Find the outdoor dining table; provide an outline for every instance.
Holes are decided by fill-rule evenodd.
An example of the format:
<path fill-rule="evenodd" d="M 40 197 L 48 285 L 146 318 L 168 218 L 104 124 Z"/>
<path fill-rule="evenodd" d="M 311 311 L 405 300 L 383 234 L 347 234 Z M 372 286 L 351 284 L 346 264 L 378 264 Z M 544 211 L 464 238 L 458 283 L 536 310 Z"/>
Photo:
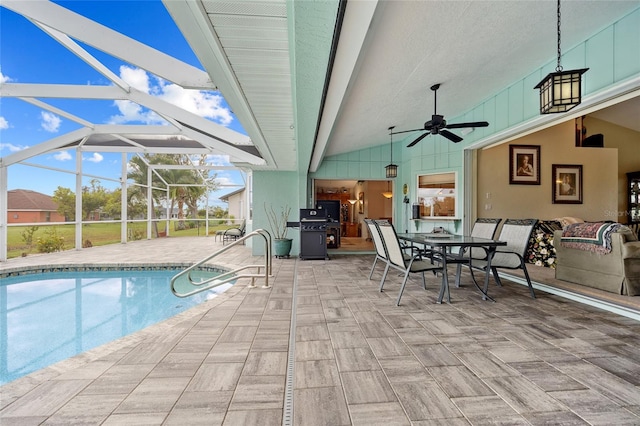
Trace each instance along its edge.
<path fill-rule="evenodd" d="M 490 299 L 496 301 L 488 295 L 489 273 L 491 269 L 491 261 L 495 253 L 498 246 L 505 246 L 507 242 L 496 240 L 469 236 L 444 233 L 397 233 L 399 239 L 414 244 L 422 244 L 440 252 L 442 254 L 437 258 L 442 262 L 443 270 L 443 279 L 437 301 L 437 303 L 441 303 L 446 292 L 447 299 L 447 303 L 450 303 L 450 296 L 448 280 L 447 264 L 469 263 L 472 279 L 475 286 L 482 294 L 483 300 Z M 482 248 L 486 250 L 487 256 L 487 262 L 484 283 L 484 287 L 480 288 L 474 276 L 471 268 L 472 264 L 472 257 L 464 258 L 458 254 L 451 251 L 453 247 L 464 248 Z"/>

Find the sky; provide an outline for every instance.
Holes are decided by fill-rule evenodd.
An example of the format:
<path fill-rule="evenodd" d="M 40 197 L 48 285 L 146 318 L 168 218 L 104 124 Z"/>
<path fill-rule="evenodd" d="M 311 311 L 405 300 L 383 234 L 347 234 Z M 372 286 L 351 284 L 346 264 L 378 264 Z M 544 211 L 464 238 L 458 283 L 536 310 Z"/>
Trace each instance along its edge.
<path fill-rule="evenodd" d="M 0 6 L 0 83 L 33 83 L 91 85 L 112 85 L 109 80 L 89 66 L 44 32 L 21 16 Z M 53 2 L 198 68 L 203 69 L 160 0 L 112 1 L 77 0 Z M 220 93 L 216 91 L 185 90 L 174 84 L 86 45 L 82 46 L 131 86 L 241 133 L 246 133 Z M 30 147 L 80 128 L 80 124 L 15 98 L 0 98 L 0 156 L 4 157 L 20 150 Z M 75 171 L 75 150 L 50 153 L 27 160 L 32 164 L 42 165 L 48 168 L 19 165 L 8 167 L 7 189 L 28 189 L 50 195 L 60 186 L 75 189 L 75 174 L 58 171 Z M 70 112 L 79 117 L 98 124 L 165 124 L 154 113 L 128 101 L 43 99 L 44 102 Z M 97 176 L 113 179 L 100 179 L 100 185 L 110 189 L 117 187 L 121 169 L 121 153 L 84 152 L 82 162 L 83 174 L 89 175 L 83 181 L 84 186 Z M 217 171 L 217 181 L 222 185 L 244 185 L 240 171 Z M 216 156 L 209 161 L 217 165 L 230 165 L 226 156 Z M 238 186 L 218 190 L 214 195 L 219 196 L 237 190 Z"/>

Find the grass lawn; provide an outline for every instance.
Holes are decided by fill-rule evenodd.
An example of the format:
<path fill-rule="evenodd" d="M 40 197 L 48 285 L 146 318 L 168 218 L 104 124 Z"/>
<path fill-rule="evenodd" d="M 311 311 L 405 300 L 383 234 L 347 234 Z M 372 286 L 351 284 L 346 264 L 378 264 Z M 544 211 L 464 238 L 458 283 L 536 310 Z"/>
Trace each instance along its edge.
<path fill-rule="evenodd" d="M 58 236 L 64 238 L 64 250 L 75 248 L 75 224 L 67 225 L 47 225 L 41 226 L 34 232 L 31 248 L 26 244 L 22 236 L 23 232 L 30 226 L 16 226 L 8 227 L 7 250 L 7 258 L 13 258 L 38 252 L 37 240 L 46 238 L 53 228 Z M 121 242 L 121 223 L 91 223 L 83 225 L 82 232 L 83 246 L 98 246 L 117 243 Z M 187 223 L 196 223 L 200 225 L 182 230 L 176 230 L 177 221 L 172 221 L 170 232 L 171 237 L 205 236 L 205 226 L 204 221 L 187 221 Z M 147 224 L 143 222 L 128 223 L 128 241 L 146 238 L 146 232 Z M 219 224 L 220 219 L 210 220 L 209 229 L 210 236 L 218 230 L 236 227 L 232 225 Z M 158 232 L 165 235 L 165 221 L 158 222 Z M 152 230 L 152 237 L 156 236 Z"/>

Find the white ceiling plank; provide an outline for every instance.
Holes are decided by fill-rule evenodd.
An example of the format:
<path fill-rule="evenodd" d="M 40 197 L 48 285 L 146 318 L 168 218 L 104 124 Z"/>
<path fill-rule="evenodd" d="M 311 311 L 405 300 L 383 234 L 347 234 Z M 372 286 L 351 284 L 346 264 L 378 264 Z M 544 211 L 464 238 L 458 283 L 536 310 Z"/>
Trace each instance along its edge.
<path fill-rule="evenodd" d="M 212 22 L 203 7 L 206 7 L 208 11 L 213 12 L 211 8 L 229 8 L 236 13 L 249 5 L 245 4 L 230 5 L 217 2 L 192 2 L 184 0 L 163 0 L 164 4 L 202 64 L 215 79 L 216 84 L 249 135 L 253 143 L 259 150 L 267 165 L 274 168 L 279 168 L 278 161 L 279 157 L 273 153 L 264 135 L 238 78 L 233 69 L 232 65 L 226 55 L 222 41 L 218 38 Z M 278 7 L 284 6 L 284 2 L 279 2 Z"/>

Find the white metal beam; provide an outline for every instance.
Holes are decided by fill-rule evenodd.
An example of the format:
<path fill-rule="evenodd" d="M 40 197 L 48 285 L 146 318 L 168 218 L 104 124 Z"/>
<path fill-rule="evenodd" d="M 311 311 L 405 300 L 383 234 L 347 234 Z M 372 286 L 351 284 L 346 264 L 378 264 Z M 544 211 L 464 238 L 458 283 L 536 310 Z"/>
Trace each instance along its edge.
<path fill-rule="evenodd" d="M 5 166 L 9 166 L 22 161 L 47 152 L 53 151 L 74 142 L 78 141 L 87 136 L 91 133 L 91 129 L 84 127 L 79 129 L 38 144 L 23 150 L 14 153 L 0 159 L 0 163 Z"/>
<path fill-rule="evenodd" d="M 20 99 L 25 102 L 29 103 L 38 107 L 49 111 L 53 113 L 61 116 L 82 125 L 86 127 L 92 128 L 94 127 L 93 123 L 87 121 L 81 118 L 67 112 L 56 107 L 50 105 L 37 99 L 31 98 L 25 98 L 21 97 Z"/>
<path fill-rule="evenodd" d="M 205 89 L 216 90 L 215 86 L 206 72 L 163 53 L 67 9 L 49 1 L 37 0 L 26 1 L 20 0 L 3 0 L 1 5 L 31 20 L 36 21 L 70 36 L 74 39 L 92 46 L 106 53 L 146 70 L 167 80 L 187 88 Z"/>
<path fill-rule="evenodd" d="M 94 57 L 65 34 L 62 33 L 41 23 L 35 22 L 35 24 L 54 38 L 86 63 L 122 89 L 128 91 L 130 86 L 123 80 L 110 70 Z"/>
<path fill-rule="evenodd" d="M 0 96 L 5 97 L 51 98 L 72 99 L 87 99 L 110 100 L 128 100 L 128 93 L 116 86 L 95 86 L 79 85 L 57 84 L 41 84 L 19 83 L 5 83 L 0 85 Z"/>

